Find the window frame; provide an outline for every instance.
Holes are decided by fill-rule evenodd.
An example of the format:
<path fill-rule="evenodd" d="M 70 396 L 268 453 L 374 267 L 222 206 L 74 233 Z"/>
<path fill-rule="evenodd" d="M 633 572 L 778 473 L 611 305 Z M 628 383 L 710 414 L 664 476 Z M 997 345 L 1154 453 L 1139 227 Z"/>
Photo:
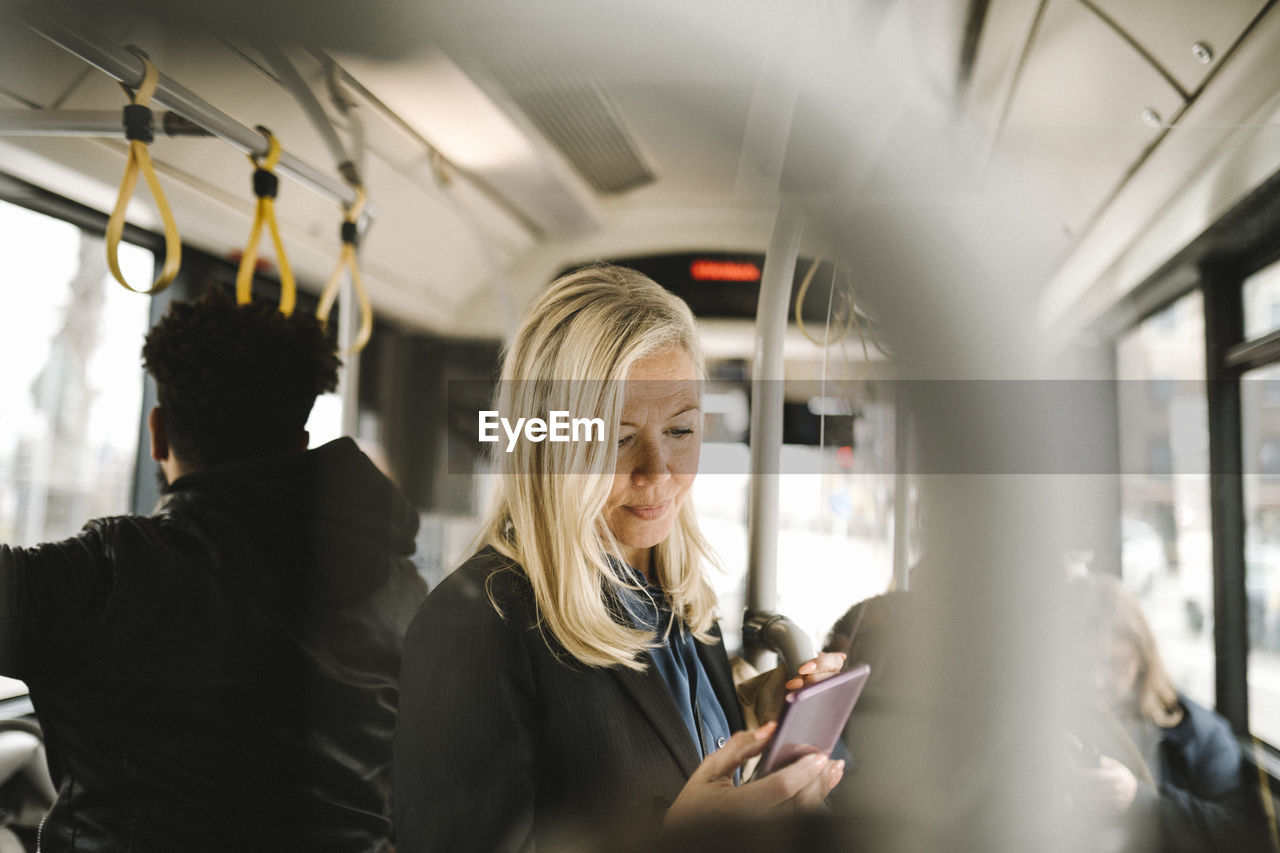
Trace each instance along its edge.
<path fill-rule="evenodd" d="M 1280 363 L 1280 330 L 1249 341 L 1244 334 L 1244 283 L 1249 276 L 1280 259 L 1280 175 L 1277 171 L 1141 283 L 1103 319 L 1101 326 L 1113 349 L 1124 334 L 1194 290 L 1202 292 L 1205 336 L 1205 370 L 1209 425 L 1210 520 L 1214 603 L 1215 707 L 1241 738 L 1252 738 L 1249 721 L 1247 596 L 1245 578 L 1245 519 L 1241 383 L 1247 370 Z M 1280 778 L 1280 745 L 1257 740 L 1261 747 L 1254 755 L 1273 780 Z"/>

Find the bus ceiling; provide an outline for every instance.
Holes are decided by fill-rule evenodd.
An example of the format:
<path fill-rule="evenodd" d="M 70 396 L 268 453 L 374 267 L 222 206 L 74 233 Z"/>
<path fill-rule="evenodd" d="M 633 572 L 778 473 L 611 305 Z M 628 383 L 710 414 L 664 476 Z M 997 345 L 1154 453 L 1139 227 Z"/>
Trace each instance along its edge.
<path fill-rule="evenodd" d="M 141 47 L 164 74 L 243 128 L 269 125 L 287 154 L 342 189 L 329 135 L 322 133 L 277 60 L 285 55 L 345 141 L 358 142 L 364 183 L 380 214 L 361 249 L 374 308 L 408 326 L 468 337 L 502 337 L 536 291 L 558 270 L 575 262 L 674 251 L 761 251 L 770 244 L 780 206 L 793 201 L 808 223 L 802 254 L 839 256 L 856 266 L 872 298 L 912 316 L 898 294 L 926 292 L 975 299 L 1011 294 L 1046 327 L 1070 336 L 1086 332 L 1135 285 L 1280 166 L 1276 147 L 1265 144 L 1278 107 L 1280 18 L 1269 0 L 1132 4 L 1115 0 L 975 0 L 940 11 L 926 0 L 846 0 L 827 4 L 651 2 L 623 10 L 574 0 L 540 3 L 535 11 L 504 3 L 213 3 L 55 4 L 43 20 L 99 34 L 111 51 Z M 240 154 L 208 139 L 160 139 L 153 151 L 188 243 L 222 256 L 239 249 L 253 211 Z M 9 4 L 0 25 L 0 113 L 118 110 L 121 94 L 110 78 L 55 47 L 27 26 L 23 4 Z M 30 138 L 11 132 L 1 143 L 6 170 L 94 207 L 108 208 L 120 170 L 120 139 Z M 279 201 L 279 220 L 302 286 L 319 289 L 334 261 L 335 203 L 286 185 Z M 138 202 L 130 221 L 155 228 L 151 208 Z"/>

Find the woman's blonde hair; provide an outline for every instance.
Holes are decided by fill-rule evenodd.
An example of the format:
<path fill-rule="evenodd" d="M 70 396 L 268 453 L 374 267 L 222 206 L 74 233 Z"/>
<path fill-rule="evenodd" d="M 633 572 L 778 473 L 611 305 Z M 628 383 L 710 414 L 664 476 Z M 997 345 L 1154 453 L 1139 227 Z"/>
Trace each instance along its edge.
<path fill-rule="evenodd" d="M 1162 727 L 1171 727 L 1181 721 L 1183 713 L 1176 690 L 1160 655 L 1155 638 L 1137 600 L 1115 576 L 1089 575 L 1076 582 L 1084 584 L 1086 613 L 1099 639 L 1131 643 L 1138 654 L 1140 664 L 1134 688 L 1134 702 L 1138 713 Z"/>
<path fill-rule="evenodd" d="M 621 665 L 641 670 L 640 654 L 658 641 L 653 632 L 635 629 L 615 617 L 617 595 L 626 584 L 610 564 L 610 559 L 622 561 L 620 547 L 603 521 L 615 469 L 625 380 L 636 361 L 674 347 L 685 353 L 702 375 L 703 363 L 694 319 L 686 304 L 641 273 L 601 263 L 562 276 L 535 302 L 505 354 L 497 406 L 503 417 L 546 417 L 554 410 L 604 419 L 604 441 L 517 441 L 509 453 L 504 446 L 495 453 L 501 477 L 478 539 L 522 567 L 532 587 L 541 623 L 573 658 L 588 666 Z M 691 503 L 684 501 L 669 537 L 653 548 L 652 572 L 674 612 L 704 643 L 715 618 L 715 595 L 704 575 L 703 565 L 716 559 L 699 531 Z"/>

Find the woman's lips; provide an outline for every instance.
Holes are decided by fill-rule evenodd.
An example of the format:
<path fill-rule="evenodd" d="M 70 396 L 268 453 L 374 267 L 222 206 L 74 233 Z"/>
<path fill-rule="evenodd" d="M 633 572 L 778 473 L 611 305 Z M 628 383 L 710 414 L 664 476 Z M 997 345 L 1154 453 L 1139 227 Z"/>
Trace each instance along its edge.
<path fill-rule="evenodd" d="M 626 505 L 625 509 L 630 513 L 642 520 L 653 520 L 662 517 L 668 509 L 669 504 L 664 503 L 656 505 Z"/>

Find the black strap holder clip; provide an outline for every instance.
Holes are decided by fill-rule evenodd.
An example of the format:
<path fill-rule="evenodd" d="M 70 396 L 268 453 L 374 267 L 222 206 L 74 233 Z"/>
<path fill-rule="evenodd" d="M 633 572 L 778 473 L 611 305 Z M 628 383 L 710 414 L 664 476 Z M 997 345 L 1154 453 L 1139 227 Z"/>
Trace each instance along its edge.
<path fill-rule="evenodd" d="M 358 247 L 359 241 L 359 235 L 357 226 L 355 222 L 348 221 L 344 221 L 341 225 L 340 233 L 341 241 L 354 247 Z"/>
<path fill-rule="evenodd" d="M 253 191 L 258 198 L 276 198 L 278 193 L 279 179 L 274 173 L 262 168 L 256 168 L 253 174 Z"/>
<path fill-rule="evenodd" d="M 145 105 L 131 104 L 123 107 L 123 123 L 125 138 L 131 141 L 140 141 L 146 144 L 152 143 L 154 139 L 153 114 L 151 109 Z"/>

